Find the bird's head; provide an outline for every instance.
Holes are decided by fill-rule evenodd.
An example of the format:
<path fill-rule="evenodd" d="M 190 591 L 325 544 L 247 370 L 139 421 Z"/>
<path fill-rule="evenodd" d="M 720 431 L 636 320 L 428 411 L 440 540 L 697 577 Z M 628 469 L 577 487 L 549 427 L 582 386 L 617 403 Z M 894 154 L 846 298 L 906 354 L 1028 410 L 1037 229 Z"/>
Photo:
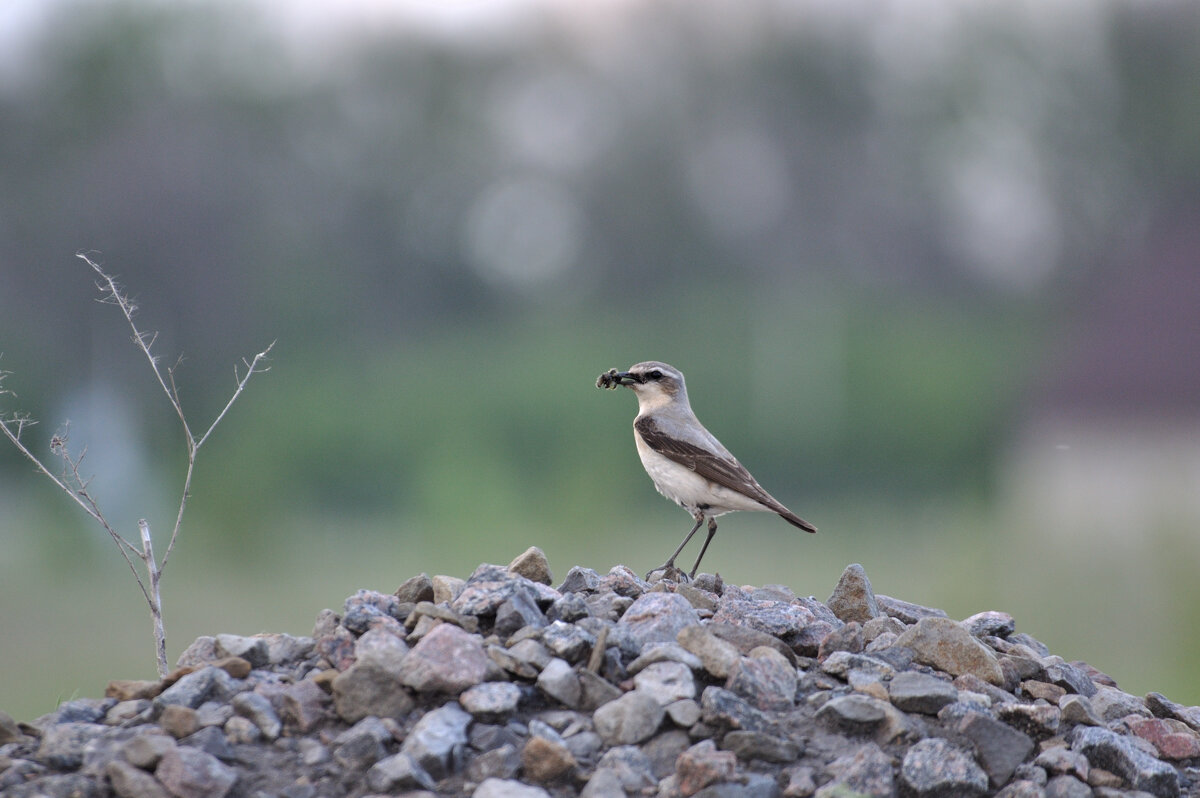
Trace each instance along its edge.
<path fill-rule="evenodd" d="M 686 403 L 686 391 L 683 374 L 677 369 L 665 363 L 654 361 L 647 361 L 632 366 L 626 371 L 602 375 L 601 382 L 612 388 L 623 385 L 633 390 L 638 397 L 640 406 L 644 411 L 678 401 L 681 397 Z"/>

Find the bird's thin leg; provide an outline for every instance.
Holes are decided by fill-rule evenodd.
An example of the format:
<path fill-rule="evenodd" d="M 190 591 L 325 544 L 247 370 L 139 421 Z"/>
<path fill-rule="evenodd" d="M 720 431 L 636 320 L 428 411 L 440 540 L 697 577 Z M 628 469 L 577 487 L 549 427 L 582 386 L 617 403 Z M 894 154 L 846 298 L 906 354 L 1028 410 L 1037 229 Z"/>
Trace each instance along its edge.
<path fill-rule="evenodd" d="M 709 544 L 715 535 L 717 528 L 717 524 L 714 518 L 708 518 L 708 529 L 707 536 L 699 555 L 694 565 L 689 577 L 694 579 L 701 561 L 706 551 Z M 693 529 L 693 533 L 697 530 Z"/>
<path fill-rule="evenodd" d="M 675 568 L 674 561 L 696 532 L 704 521 L 704 516 L 701 514 L 697 516 L 695 524 L 682 542 L 663 565 L 653 569 L 647 574 L 647 579 L 654 571 L 663 570 L 670 570 Z"/>

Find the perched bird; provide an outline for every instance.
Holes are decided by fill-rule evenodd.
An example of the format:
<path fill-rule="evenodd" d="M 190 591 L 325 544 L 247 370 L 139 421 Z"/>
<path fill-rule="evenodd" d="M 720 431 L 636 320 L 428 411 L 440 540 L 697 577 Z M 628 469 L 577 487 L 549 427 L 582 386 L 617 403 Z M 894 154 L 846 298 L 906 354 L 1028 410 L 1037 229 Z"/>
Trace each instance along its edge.
<path fill-rule="evenodd" d="M 662 362 L 650 361 L 636 364 L 623 373 L 611 368 L 597 379 L 597 387 L 615 389 L 623 384 L 633 390 L 638 398 L 639 411 L 633 425 L 636 446 L 643 465 L 659 492 L 688 511 L 695 520 L 695 525 L 664 565 L 653 570 L 665 570 L 669 575 L 682 574 L 673 562 L 706 519 L 709 532 L 689 577 L 694 577 L 707 548 L 717 529 L 716 517 L 738 510 L 775 512 L 791 524 L 811 533 L 817 529 L 793 513 L 764 490 L 749 472 L 699 421 L 690 407 L 683 375 L 679 370 Z"/>

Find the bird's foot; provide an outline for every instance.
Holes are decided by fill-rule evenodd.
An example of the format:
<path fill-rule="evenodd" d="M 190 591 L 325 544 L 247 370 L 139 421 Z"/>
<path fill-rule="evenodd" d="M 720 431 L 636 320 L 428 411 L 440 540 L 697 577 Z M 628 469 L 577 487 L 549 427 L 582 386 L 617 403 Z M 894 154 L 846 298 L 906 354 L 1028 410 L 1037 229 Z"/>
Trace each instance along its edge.
<path fill-rule="evenodd" d="M 653 569 L 646 574 L 645 580 L 651 583 L 665 579 L 678 583 L 684 583 L 692 580 L 686 573 L 672 563 L 668 563 Z"/>

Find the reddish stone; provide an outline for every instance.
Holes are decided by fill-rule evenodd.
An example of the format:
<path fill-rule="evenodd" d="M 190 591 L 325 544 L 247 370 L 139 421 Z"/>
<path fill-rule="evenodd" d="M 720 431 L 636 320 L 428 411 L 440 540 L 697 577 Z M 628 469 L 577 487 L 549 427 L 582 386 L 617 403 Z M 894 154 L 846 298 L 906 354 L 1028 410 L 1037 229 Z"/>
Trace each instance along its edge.
<path fill-rule="evenodd" d="M 676 761 L 677 788 L 683 796 L 691 796 L 713 783 L 730 779 L 736 771 L 737 761 L 736 755 L 731 752 L 717 750 L 714 741 L 705 740 L 692 746 L 679 755 Z"/>
<path fill-rule="evenodd" d="M 1200 738 L 1189 731 L 1178 729 L 1184 724 L 1174 724 L 1167 720 L 1155 718 L 1156 719 L 1129 718 L 1126 723 L 1135 735 L 1152 743 L 1164 758 L 1175 760 L 1192 758 L 1200 755 Z"/>

